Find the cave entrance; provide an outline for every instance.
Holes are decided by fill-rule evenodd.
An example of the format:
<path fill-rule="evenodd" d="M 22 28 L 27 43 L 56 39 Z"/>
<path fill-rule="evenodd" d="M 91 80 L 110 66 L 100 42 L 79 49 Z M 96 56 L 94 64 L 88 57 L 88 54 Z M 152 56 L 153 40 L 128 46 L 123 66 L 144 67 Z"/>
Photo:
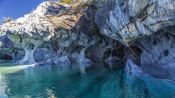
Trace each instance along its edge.
<path fill-rule="evenodd" d="M 0 59 L 3 60 L 12 60 L 14 58 L 10 55 L 6 54 L 1 54 Z"/>

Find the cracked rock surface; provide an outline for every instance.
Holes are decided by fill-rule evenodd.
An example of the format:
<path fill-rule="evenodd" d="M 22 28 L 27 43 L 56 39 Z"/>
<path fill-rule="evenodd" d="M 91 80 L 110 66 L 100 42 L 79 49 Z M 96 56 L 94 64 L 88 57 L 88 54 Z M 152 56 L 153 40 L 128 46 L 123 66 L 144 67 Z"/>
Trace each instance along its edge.
<path fill-rule="evenodd" d="M 145 73 L 155 77 L 175 80 L 174 76 L 175 64 L 175 44 L 175 1 L 173 0 L 95 0 L 87 3 L 88 0 L 84 0 L 86 1 L 72 5 L 61 4 L 57 2 L 48 1 L 41 3 L 34 11 L 15 20 L 13 20 L 3 23 L 0 27 L 0 42 L 1 51 L 6 51 L 1 53 L 0 59 L 8 56 L 14 59 L 17 63 L 24 64 L 28 64 L 39 63 L 47 65 L 58 65 L 62 67 L 78 67 L 82 73 L 85 73 L 85 69 L 94 63 L 104 62 L 111 68 L 120 68 L 126 65 L 125 70 L 130 74 L 136 75 Z"/>
<path fill-rule="evenodd" d="M 150 35 L 162 29 L 166 29 L 166 27 L 175 25 L 175 5 L 174 7 L 175 1 L 173 0 L 108 0 L 108 2 L 101 8 L 97 11 L 96 16 L 96 21 L 101 31 L 101 33 L 111 38 L 119 41 L 125 45 L 127 45 L 133 40 L 146 35 Z"/>

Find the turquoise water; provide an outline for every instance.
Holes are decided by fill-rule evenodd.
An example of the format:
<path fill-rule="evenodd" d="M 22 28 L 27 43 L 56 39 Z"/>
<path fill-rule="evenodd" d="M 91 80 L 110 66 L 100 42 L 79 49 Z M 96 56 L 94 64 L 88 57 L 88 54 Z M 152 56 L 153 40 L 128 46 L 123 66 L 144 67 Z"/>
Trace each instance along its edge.
<path fill-rule="evenodd" d="M 149 76 L 144 75 L 136 77 L 126 75 L 122 68 L 114 71 L 111 71 L 108 67 L 101 65 L 88 69 L 86 74 L 80 74 L 78 70 L 74 69 L 69 70 L 56 68 L 57 67 L 32 67 L 28 68 L 20 67 L 13 67 L 19 65 L 14 65 L 8 62 L 1 62 L 0 69 L 0 98 L 175 98 L 175 84 L 173 81 L 156 79 Z"/>

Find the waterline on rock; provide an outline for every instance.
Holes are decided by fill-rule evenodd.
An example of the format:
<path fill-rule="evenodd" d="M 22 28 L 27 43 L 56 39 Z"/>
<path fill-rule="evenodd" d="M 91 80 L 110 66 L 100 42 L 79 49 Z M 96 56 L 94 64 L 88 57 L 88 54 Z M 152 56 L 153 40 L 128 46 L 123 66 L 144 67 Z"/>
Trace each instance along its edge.
<path fill-rule="evenodd" d="M 4 66 L 0 66 L 0 72 L 1 74 L 14 73 L 18 71 L 26 69 L 30 67 L 36 67 L 34 66 L 38 64 L 30 64 L 28 65 L 18 65 Z"/>
<path fill-rule="evenodd" d="M 127 71 L 123 69 L 113 69 L 113 71 L 106 65 L 100 65 L 94 65 L 86 70 L 86 74 L 79 73 L 79 69 L 69 69 L 65 70 L 58 67 L 45 66 L 31 67 L 33 65 L 26 65 L 26 66 L 30 67 L 20 71 L 16 71 L 12 73 L 0 74 L 0 85 L 1 95 L 11 97 L 18 97 L 22 98 L 27 96 L 30 97 L 42 97 L 40 98 L 51 96 L 65 98 L 75 97 L 76 98 L 135 98 L 139 97 L 148 98 L 173 98 L 175 90 L 175 85 L 174 81 L 159 79 L 154 78 L 147 75 L 137 75 L 141 72 L 135 69 Z M 138 66 L 130 61 L 128 61 L 129 64 L 133 64 L 135 65 L 128 65 L 129 69 L 134 67 L 132 66 Z M 16 67 L 24 68 L 24 65 Z M 8 68 L 8 65 L 5 67 Z M 129 73 L 132 72 L 132 74 Z"/>

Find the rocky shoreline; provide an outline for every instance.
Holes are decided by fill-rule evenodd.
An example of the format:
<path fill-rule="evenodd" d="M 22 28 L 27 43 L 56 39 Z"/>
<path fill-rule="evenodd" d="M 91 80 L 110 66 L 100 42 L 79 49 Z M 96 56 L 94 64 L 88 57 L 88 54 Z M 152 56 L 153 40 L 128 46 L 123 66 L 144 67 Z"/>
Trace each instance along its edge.
<path fill-rule="evenodd" d="M 175 19 L 175 0 L 102 0 L 94 0 L 90 2 L 82 2 L 72 5 L 61 4 L 61 3 L 50 1 L 46 1 L 40 4 L 34 11 L 15 20 L 10 20 L 3 23 L 0 27 L 0 33 L 1 35 L 0 40 L 1 44 L 0 59 L 13 59 L 16 63 L 23 64 L 29 64 L 40 63 L 48 65 L 58 65 L 62 67 L 72 67 L 72 65 L 77 65 L 75 67 L 80 68 L 81 72 L 85 72 L 85 68 L 90 66 L 92 64 L 101 62 L 106 63 L 110 66 L 120 68 L 124 67 L 125 65 L 129 65 L 126 69 L 133 74 L 132 68 L 139 67 L 143 72 L 159 78 L 175 80 L 174 76 L 175 64 L 174 65 L 175 57 L 175 35 L 174 31 Z"/>

